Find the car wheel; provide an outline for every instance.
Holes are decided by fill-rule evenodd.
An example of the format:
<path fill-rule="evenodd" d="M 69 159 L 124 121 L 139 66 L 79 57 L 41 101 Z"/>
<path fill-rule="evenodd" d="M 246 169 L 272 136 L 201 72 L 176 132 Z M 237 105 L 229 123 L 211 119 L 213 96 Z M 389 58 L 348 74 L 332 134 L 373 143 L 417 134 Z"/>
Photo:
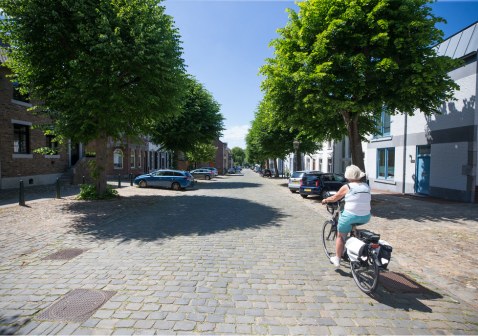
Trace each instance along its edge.
<path fill-rule="evenodd" d="M 321 198 L 324 199 L 328 197 L 328 192 L 327 190 L 323 190 L 321 193 Z"/>
<path fill-rule="evenodd" d="M 210 175 L 205 175 L 205 180 L 210 180 L 211 179 Z"/>
<path fill-rule="evenodd" d="M 145 180 L 141 180 L 138 185 L 139 185 L 140 188 L 143 188 L 147 187 L 147 182 Z"/>
<path fill-rule="evenodd" d="M 180 184 L 176 182 L 174 182 L 173 184 L 172 182 L 171 189 L 176 190 L 176 191 L 181 189 Z"/>
<path fill-rule="evenodd" d="M 296 193 L 298 191 L 292 190 L 289 191 L 292 193 Z"/>
<path fill-rule="evenodd" d="M 303 194 L 299 195 L 303 198 L 307 198 L 309 196 L 305 194 Z"/>

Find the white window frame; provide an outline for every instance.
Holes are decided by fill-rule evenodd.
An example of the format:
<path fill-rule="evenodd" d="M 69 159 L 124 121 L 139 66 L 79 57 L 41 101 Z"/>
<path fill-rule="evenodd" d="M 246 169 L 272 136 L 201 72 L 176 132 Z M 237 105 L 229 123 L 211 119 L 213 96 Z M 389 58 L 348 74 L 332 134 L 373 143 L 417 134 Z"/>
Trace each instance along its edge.
<path fill-rule="evenodd" d="M 118 148 L 114 150 L 113 155 L 113 163 L 114 169 L 123 169 L 124 154 L 122 150 Z"/>

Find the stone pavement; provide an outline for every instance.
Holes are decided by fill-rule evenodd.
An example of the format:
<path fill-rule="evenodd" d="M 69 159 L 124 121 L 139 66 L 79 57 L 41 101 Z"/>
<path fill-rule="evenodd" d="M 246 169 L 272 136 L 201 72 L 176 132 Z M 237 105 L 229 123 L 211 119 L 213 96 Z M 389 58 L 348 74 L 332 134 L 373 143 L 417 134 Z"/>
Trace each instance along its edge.
<path fill-rule="evenodd" d="M 430 289 L 429 293 L 409 294 L 391 293 L 380 287 L 375 296 L 368 296 L 359 291 L 345 266 L 336 271 L 326 259 L 321 246 L 320 228 L 324 218 L 317 200 L 305 199 L 288 191 L 283 180 L 265 179 L 247 170 L 244 176 L 221 177 L 212 181 L 201 181 L 196 190 L 183 192 L 157 189 L 120 188 L 120 200 L 96 202 L 77 201 L 69 197 L 28 202 L 26 207 L 3 205 L 0 210 L 0 334 L 278 334 L 291 335 L 331 334 L 478 334 L 478 309 L 461 298 L 452 286 L 468 285 L 465 290 L 467 295 L 473 294 L 476 274 L 446 261 L 450 253 L 449 242 L 476 238 L 476 217 L 459 205 L 438 204 L 440 209 L 450 207 L 444 216 L 424 203 L 390 195 L 374 199 L 374 227 L 395 247 L 390 270 L 409 274 Z M 83 321 L 72 322 L 57 314 L 45 318 L 44 311 L 76 289 L 91 289 L 117 292 Z M 70 260 L 50 260 L 45 257 L 67 248 L 80 248 L 82 253 Z M 463 253 L 474 252 L 467 244 L 451 246 Z M 477 262 L 475 253 L 464 259 L 472 265 Z M 441 252 L 445 261 L 438 264 Z M 434 245 L 440 254 L 430 250 Z M 430 230 L 433 241 L 426 234 Z"/>

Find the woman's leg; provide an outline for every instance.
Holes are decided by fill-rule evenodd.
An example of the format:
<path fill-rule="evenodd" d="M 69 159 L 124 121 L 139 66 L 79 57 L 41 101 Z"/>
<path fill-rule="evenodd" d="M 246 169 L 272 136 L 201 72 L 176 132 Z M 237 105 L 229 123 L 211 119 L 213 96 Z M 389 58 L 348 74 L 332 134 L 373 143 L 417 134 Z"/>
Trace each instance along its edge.
<path fill-rule="evenodd" d="M 346 236 L 347 236 L 347 233 L 341 233 L 339 232 L 336 239 L 336 255 L 340 260 L 343 254 Z"/>

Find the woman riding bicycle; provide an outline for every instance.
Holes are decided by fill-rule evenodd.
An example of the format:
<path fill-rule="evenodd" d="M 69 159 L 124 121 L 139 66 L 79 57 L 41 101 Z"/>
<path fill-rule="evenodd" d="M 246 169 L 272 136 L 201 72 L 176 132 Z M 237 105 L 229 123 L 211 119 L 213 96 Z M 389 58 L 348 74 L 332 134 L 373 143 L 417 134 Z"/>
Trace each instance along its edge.
<path fill-rule="evenodd" d="M 344 198 L 345 202 L 344 208 L 338 220 L 338 233 L 336 240 L 336 256 L 330 257 L 330 261 L 335 267 L 340 267 L 340 257 L 343 253 L 346 238 L 348 233 L 352 231 L 352 225 L 360 225 L 365 224 L 370 221 L 371 200 L 370 187 L 365 183 L 361 181 L 365 175 L 356 165 L 351 165 L 346 168 L 344 176 L 349 182 L 341 187 L 336 194 L 322 200 L 322 204 L 331 203 L 336 202 Z"/>

